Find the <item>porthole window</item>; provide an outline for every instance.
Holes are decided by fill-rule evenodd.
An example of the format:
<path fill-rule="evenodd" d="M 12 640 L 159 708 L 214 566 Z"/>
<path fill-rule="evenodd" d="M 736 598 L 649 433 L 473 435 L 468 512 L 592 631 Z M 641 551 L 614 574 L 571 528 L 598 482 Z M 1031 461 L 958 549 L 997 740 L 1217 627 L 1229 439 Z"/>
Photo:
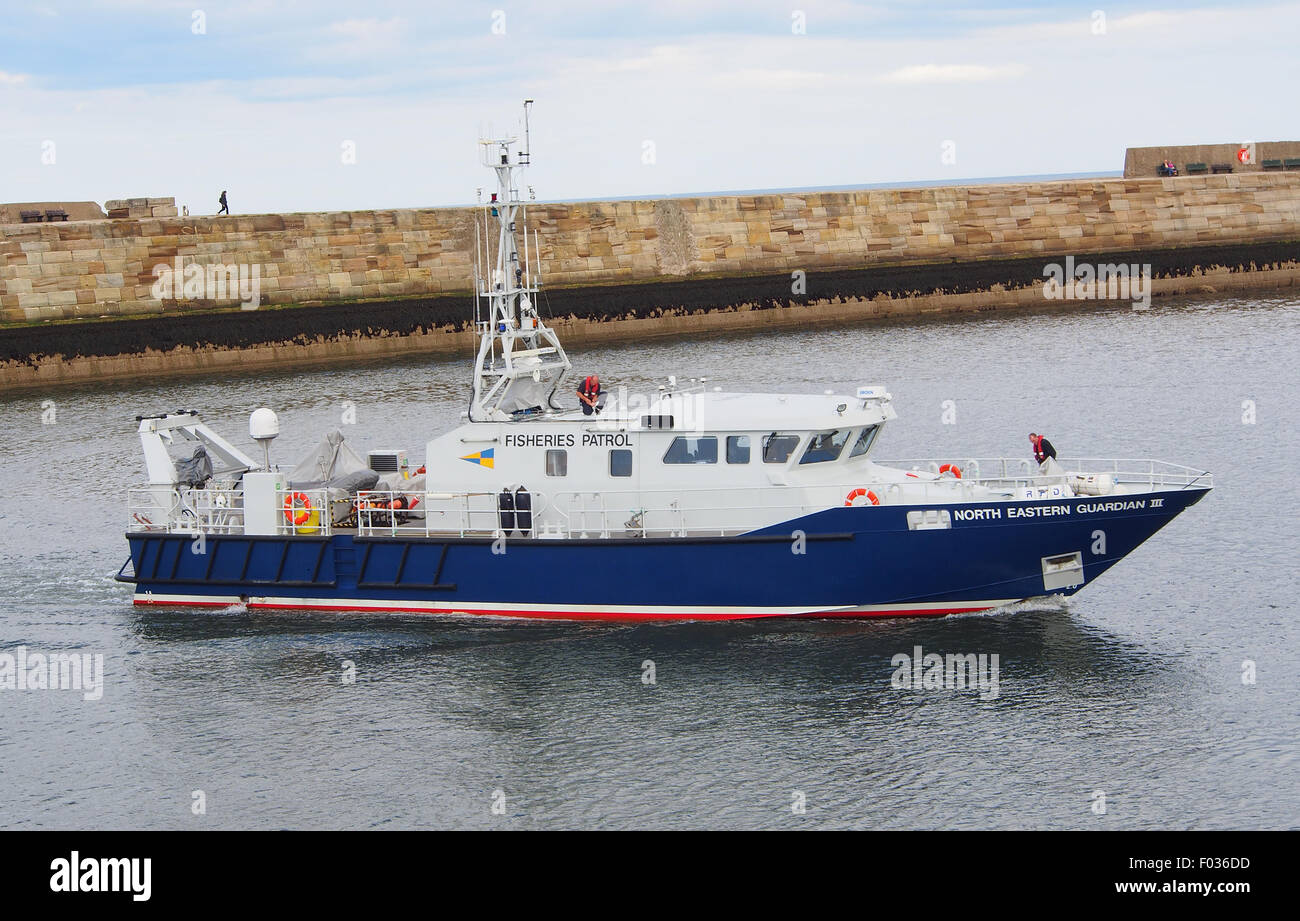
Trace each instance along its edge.
<path fill-rule="evenodd" d="M 748 464 L 750 460 L 750 436 L 746 435 L 727 436 L 726 443 L 726 460 L 728 464 Z"/>
<path fill-rule="evenodd" d="M 879 425 L 871 425 L 863 429 L 861 434 L 855 443 L 850 453 L 850 458 L 859 456 L 867 453 L 875 439 L 879 429 Z"/>
<path fill-rule="evenodd" d="M 562 449 L 550 449 L 546 451 L 546 475 L 553 477 L 562 477 L 567 476 L 567 451 Z"/>
<path fill-rule="evenodd" d="M 774 433 L 764 437 L 762 453 L 764 463 L 786 463 L 799 443 L 801 436 L 794 434 L 778 434 Z"/>
<path fill-rule="evenodd" d="M 631 450 L 623 449 L 612 449 L 609 453 L 609 473 L 611 477 L 631 477 L 633 470 L 633 456 Z"/>
<path fill-rule="evenodd" d="M 718 445 L 716 436 L 689 437 L 680 436 L 674 439 L 664 456 L 663 463 L 668 464 L 716 464 L 718 459 Z"/>
<path fill-rule="evenodd" d="M 800 460 L 799 464 L 810 464 L 832 462 L 838 459 L 844 448 L 852 431 L 851 429 L 845 429 L 813 434 L 805 451 Z"/>

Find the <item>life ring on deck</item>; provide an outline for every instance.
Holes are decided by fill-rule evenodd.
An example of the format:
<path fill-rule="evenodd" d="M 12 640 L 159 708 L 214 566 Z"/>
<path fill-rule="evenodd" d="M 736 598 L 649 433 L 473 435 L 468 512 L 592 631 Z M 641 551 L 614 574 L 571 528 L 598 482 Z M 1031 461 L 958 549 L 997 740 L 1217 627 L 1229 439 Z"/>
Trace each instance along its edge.
<path fill-rule="evenodd" d="M 865 497 L 873 506 L 881 504 L 875 493 L 864 488 L 858 488 L 848 493 L 845 502 L 845 507 L 854 506 L 854 500 L 861 497 Z"/>
<path fill-rule="evenodd" d="M 945 473 L 950 473 L 957 479 L 962 479 L 962 470 L 955 464 L 950 464 L 946 463 L 939 467 L 939 475 L 941 476 Z"/>
<path fill-rule="evenodd" d="M 283 511 L 286 520 L 295 527 L 307 524 L 314 512 L 309 498 L 303 492 L 293 492 L 285 497 Z"/>

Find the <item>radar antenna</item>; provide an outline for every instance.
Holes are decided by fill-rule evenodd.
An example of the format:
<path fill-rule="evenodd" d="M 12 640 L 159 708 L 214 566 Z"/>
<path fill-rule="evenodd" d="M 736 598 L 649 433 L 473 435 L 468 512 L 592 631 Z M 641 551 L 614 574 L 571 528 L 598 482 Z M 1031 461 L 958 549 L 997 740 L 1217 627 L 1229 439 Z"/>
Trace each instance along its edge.
<path fill-rule="evenodd" d="M 524 102 L 525 144 L 516 152 L 517 137 L 480 139 L 481 162 L 496 173 L 497 187 L 476 217 L 475 264 L 476 326 L 479 337 L 469 421 L 505 421 L 561 410 L 554 397 L 571 365 L 557 336 L 538 313 L 537 303 L 542 281 L 537 231 L 533 231 L 530 243 L 526 203 L 520 199 L 516 178 L 530 162 L 529 119 L 531 99 Z M 496 256 L 489 273 L 487 250 L 493 229 L 497 239 Z M 523 239 L 522 262 L 518 240 Z"/>

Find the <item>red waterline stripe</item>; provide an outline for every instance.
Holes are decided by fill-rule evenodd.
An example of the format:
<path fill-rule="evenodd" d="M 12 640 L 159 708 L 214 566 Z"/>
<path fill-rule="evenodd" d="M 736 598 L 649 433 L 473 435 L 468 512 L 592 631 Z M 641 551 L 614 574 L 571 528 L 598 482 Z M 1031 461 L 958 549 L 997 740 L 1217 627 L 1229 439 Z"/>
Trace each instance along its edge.
<path fill-rule="evenodd" d="M 896 617 L 930 617 L 990 610 L 993 605 L 924 610 L 906 609 L 872 611 L 787 613 L 636 613 L 569 611 L 544 611 L 517 609 L 483 609 L 469 610 L 453 608 L 437 609 L 394 606 L 302 605 L 287 605 L 245 602 L 248 608 L 287 610 L 314 610 L 362 613 L 405 613 L 421 615 L 454 615 L 497 616 L 534 619 L 621 621 L 697 620 L 704 621 L 719 621 L 781 617 L 864 619 Z M 145 600 L 136 599 L 133 604 L 184 607 L 228 607 L 241 602 Z"/>

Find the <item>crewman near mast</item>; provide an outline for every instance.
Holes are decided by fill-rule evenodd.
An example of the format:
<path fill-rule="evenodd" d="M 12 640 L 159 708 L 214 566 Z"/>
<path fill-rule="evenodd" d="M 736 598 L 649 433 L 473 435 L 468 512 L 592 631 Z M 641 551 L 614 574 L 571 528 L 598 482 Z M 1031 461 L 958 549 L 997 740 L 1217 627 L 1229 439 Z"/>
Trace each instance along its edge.
<path fill-rule="evenodd" d="M 599 402 L 601 390 L 598 376 L 593 374 L 586 377 L 578 389 L 578 395 L 585 415 L 598 414 L 601 409 Z"/>

